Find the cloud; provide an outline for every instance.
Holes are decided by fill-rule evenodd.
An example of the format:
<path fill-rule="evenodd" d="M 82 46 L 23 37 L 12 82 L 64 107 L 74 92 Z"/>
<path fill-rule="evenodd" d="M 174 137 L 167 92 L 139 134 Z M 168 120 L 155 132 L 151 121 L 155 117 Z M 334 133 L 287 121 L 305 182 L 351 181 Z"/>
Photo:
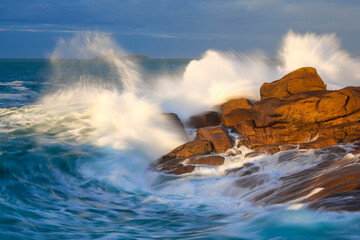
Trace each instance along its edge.
<path fill-rule="evenodd" d="M 176 38 L 178 37 L 170 35 L 162 34 L 152 34 L 153 37 L 168 38 Z"/>
<path fill-rule="evenodd" d="M 360 30 L 357 26 L 360 21 L 360 2 L 356 0 L 341 1 L 337 0 L 227 0 L 181 0 L 177 1 L 161 0 L 120 0 L 99 0 L 95 1 L 81 0 L 44 1 L 40 0 L 25 1 L 19 0 L 13 0 L 0 4 L 0 28 L 4 29 L 1 33 L 13 31 L 33 33 L 41 32 L 58 33 L 70 33 L 95 30 L 114 34 L 124 44 L 128 43 L 135 48 L 136 43 L 140 49 L 145 43 L 133 39 L 158 40 L 172 42 L 167 46 L 174 47 L 189 46 L 193 47 L 201 45 L 200 41 L 209 43 L 209 47 L 242 49 L 253 48 L 254 44 L 261 44 L 258 48 L 277 49 L 276 44 L 289 29 L 299 32 L 317 32 L 321 33 L 334 32 L 351 48 L 356 51 L 360 51 L 357 43 L 360 41 Z M 187 43 L 179 43 L 179 39 Z M 235 45 L 227 46 L 230 42 Z"/>

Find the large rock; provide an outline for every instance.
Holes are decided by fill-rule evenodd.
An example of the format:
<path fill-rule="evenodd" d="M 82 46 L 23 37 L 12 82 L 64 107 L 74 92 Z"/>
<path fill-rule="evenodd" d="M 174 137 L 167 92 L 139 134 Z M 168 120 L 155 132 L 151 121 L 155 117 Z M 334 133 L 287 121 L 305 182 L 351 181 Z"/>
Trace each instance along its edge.
<path fill-rule="evenodd" d="M 221 125 L 228 127 L 232 127 L 236 126 L 237 123 L 241 121 L 252 120 L 254 120 L 254 116 L 253 111 L 254 110 L 250 109 L 237 108 L 226 114 L 223 114 L 221 120 Z"/>
<path fill-rule="evenodd" d="M 228 135 L 227 131 L 224 127 L 220 126 L 213 126 L 215 127 L 210 127 L 202 128 L 198 129 L 197 134 L 198 135 L 196 135 L 198 139 L 210 141 L 212 144 L 216 153 L 222 153 L 226 151 L 228 149 L 233 147 L 232 141 L 230 137 Z"/>
<path fill-rule="evenodd" d="M 177 175 L 191 172 L 196 168 L 193 166 L 188 166 L 183 164 L 183 162 L 186 158 L 194 156 L 205 155 L 211 153 L 213 150 L 212 144 L 208 141 L 204 140 L 195 140 L 184 144 L 176 148 L 156 161 L 152 166 L 153 170 L 161 171 L 170 174 L 177 174 Z"/>
<path fill-rule="evenodd" d="M 190 126 L 196 128 L 200 128 L 204 127 L 213 126 L 219 125 L 220 122 L 219 117 L 217 112 L 213 111 L 208 111 L 197 115 L 191 116 L 188 123 L 189 123 Z"/>
<path fill-rule="evenodd" d="M 326 86 L 320 77 L 317 73 L 316 69 L 309 67 L 305 67 L 296 70 L 288 74 L 279 80 L 275 81 L 271 83 L 265 83 L 261 86 L 260 90 L 261 100 L 272 98 L 277 97 L 275 98 L 289 96 L 300 92 L 309 91 L 326 90 Z"/>
<path fill-rule="evenodd" d="M 181 120 L 180 119 L 177 114 L 173 113 L 163 113 L 164 116 L 174 125 L 176 129 L 174 129 L 178 132 L 187 139 L 188 139 L 188 135 Z"/>
<path fill-rule="evenodd" d="M 228 127 L 234 127 L 239 121 L 250 120 L 254 120 L 252 105 L 247 99 L 239 98 L 241 99 L 237 99 L 231 100 L 225 103 L 221 106 L 221 125 Z"/>
<path fill-rule="evenodd" d="M 265 99 L 255 103 L 253 109 L 254 121 L 242 119 L 235 123 L 234 127 L 243 137 L 243 144 L 253 148 L 259 146 L 275 144 L 279 145 L 292 144 L 302 144 L 302 148 L 319 148 L 331 145 L 335 145 L 341 142 L 350 143 L 360 139 L 360 87 L 348 87 L 337 91 L 318 91 L 302 92 L 286 97 Z M 313 142 L 317 138 L 320 140 Z"/>
<path fill-rule="evenodd" d="M 184 144 L 176 148 L 167 154 L 163 156 L 160 160 L 160 163 L 163 163 L 169 160 L 174 159 L 182 159 L 193 156 L 200 155 L 204 155 L 212 152 L 213 148 L 211 142 L 206 140 L 195 140 Z"/>
<path fill-rule="evenodd" d="M 240 99 L 234 99 L 227 102 L 221 105 L 221 111 L 222 115 L 225 115 L 229 113 L 235 109 L 252 109 L 253 105 L 249 102 L 249 100 L 242 98 L 238 98 Z"/>

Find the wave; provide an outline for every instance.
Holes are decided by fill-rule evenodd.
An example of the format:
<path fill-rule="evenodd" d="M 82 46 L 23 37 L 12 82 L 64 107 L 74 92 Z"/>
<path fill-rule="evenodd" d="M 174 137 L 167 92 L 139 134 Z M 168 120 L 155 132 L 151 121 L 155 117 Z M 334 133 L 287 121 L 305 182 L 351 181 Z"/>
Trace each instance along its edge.
<path fill-rule="evenodd" d="M 153 85 L 149 84 L 149 80 L 139 63 L 118 56 L 126 53 L 107 34 L 97 33 L 88 33 L 78 34 L 72 39 L 59 40 L 58 45 L 52 57 L 53 74 L 50 80 L 53 89 L 42 97 L 36 104 L 17 109 L 2 109 L 1 117 L 2 131 L 9 131 L 21 128 L 31 129 L 35 134 L 50 135 L 66 142 L 72 141 L 126 152 L 131 151 L 144 156 L 147 160 L 147 164 L 185 142 L 184 137 L 176 131 L 176 127 L 161 113 L 168 112 L 177 113 L 184 122 L 193 114 L 212 109 L 217 109 L 218 105 L 233 97 L 244 97 L 254 100 L 259 100 L 259 87 L 265 82 L 270 82 L 280 78 L 285 74 L 299 67 L 314 66 L 330 88 L 337 88 L 349 85 L 360 85 L 359 61 L 342 49 L 339 41 L 334 34 L 317 35 L 310 33 L 302 35 L 290 31 L 283 39 L 277 58 L 271 59 L 264 53 L 259 51 L 252 54 L 248 54 L 208 50 L 200 60 L 192 60 L 186 67 L 184 72 L 171 75 L 160 75 L 155 78 Z M 216 169 L 200 168 L 191 176 L 220 176 L 226 169 L 243 163 L 243 157 L 231 159 L 228 165 Z M 265 169 L 273 159 L 269 157 L 260 164 Z M 316 159 L 308 158 L 310 167 Z M 157 177 L 153 175 L 153 181 L 156 182 Z M 271 165 L 273 169 L 281 166 Z M 299 168 L 290 166 L 294 170 Z"/>

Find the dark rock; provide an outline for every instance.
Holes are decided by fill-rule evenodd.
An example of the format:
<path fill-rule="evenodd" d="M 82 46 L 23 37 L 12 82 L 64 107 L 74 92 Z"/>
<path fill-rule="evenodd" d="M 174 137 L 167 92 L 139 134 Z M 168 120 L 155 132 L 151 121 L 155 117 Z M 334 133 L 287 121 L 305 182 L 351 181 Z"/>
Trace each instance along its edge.
<path fill-rule="evenodd" d="M 337 193 L 352 191 L 358 189 L 360 186 L 360 165 L 357 158 L 351 158 L 346 156 L 336 160 L 325 161 L 313 167 L 280 179 L 280 186 L 272 194 L 261 200 L 262 201 L 271 204 L 283 203 L 295 200 L 301 198 L 303 198 L 302 202 L 309 202 L 318 200 L 322 198 L 330 196 Z M 315 192 L 314 190 L 319 190 Z"/>
<path fill-rule="evenodd" d="M 188 139 L 188 135 L 181 120 L 180 119 L 177 114 L 173 113 L 163 113 L 163 115 L 173 123 L 176 128 L 177 131 Z"/>
<path fill-rule="evenodd" d="M 256 175 L 251 175 L 242 177 L 235 181 L 235 185 L 242 188 L 247 188 L 252 189 L 269 181 L 270 177 L 268 175 L 264 174 L 254 174 Z"/>
<path fill-rule="evenodd" d="M 247 153 L 245 156 L 245 158 L 249 158 L 254 157 L 265 154 L 264 152 L 249 152 L 251 153 Z"/>
<path fill-rule="evenodd" d="M 189 125 L 192 127 L 197 128 L 201 128 L 211 126 L 215 126 L 220 124 L 218 113 L 214 111 L 209 111 L 190 117 L 189 121 Z"/>
<path fill-rule="evenodd" d="M 253 149 L 255 150 L 253 151 L 258 152 L 264 152 L 265 154 L 272 155 L 278 152 L 280 152 L 280 150 L 279 146 L 275 144 L 273 144 L 269 145 L 259 146 Z"/>
<path fill-rule="evenodd" d="M 193 157 L 189 158 L 186 162 L 188 164 L 206 165 L 212 166 L 216 166 L 223 165 L 225 161 L 225 158 L 220 156 L 199 156 L 197 157 Z"/>
<path fill-rule="evenodd" d="M 337 145 L 339 143 L 337 139 L 333 138 L 319 138 L 311 142 L 308 142 L 302 143 L 299 145 L 299 149 L 315 149 L 322 148 L 333 145 Z"/>
<path fill-rule="evenodd" d="M 187 173 L 190 173 L 194 171 L 195 170 L 195 166 L 190 166 L 192 165 L 186 166 L 185 166 L 182 164 L 178 164 L 175 169 L 172 170 L 167 172 L 168 173 L 170 173 L 174 174 L 179 175 Z"/>
<path fill-rule="evenodd" d="M 336 212 L 343 211 L 360 211 L 360 190 L 353 190 L 355 191 L 337 193 L 323 198 L 316 201 L 312 203 L 307 206 L 311 209 L 317 209 Z"/>

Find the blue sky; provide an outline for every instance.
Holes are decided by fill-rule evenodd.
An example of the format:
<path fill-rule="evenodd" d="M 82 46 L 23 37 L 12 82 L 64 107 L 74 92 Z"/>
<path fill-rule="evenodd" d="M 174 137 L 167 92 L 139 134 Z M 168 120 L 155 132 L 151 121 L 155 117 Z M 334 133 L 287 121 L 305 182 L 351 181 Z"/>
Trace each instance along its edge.
<path fill-rule="evenodd" d="M 274 55 L 283 35 L 290 29 L 298 32 L 335 33 L 342 41 L 343 47 L 351 53 L 355 54 L 360 52 L 360 0 L 298 0 L 294 1 L 276 0 L 60 0 L 0 0 L 0 58 L 13 57 L 48 57 L 54 48 L 57 39 L 70 37 L 74 32 L 94 30 L 111 33 L 113 39 L 129 52 L 135 54 L 143 54 L 153 57 L 200 57 L 207 49 L 232 50 L 246 52 L 256 49 L 264 49 L 269 55 Z"/>

